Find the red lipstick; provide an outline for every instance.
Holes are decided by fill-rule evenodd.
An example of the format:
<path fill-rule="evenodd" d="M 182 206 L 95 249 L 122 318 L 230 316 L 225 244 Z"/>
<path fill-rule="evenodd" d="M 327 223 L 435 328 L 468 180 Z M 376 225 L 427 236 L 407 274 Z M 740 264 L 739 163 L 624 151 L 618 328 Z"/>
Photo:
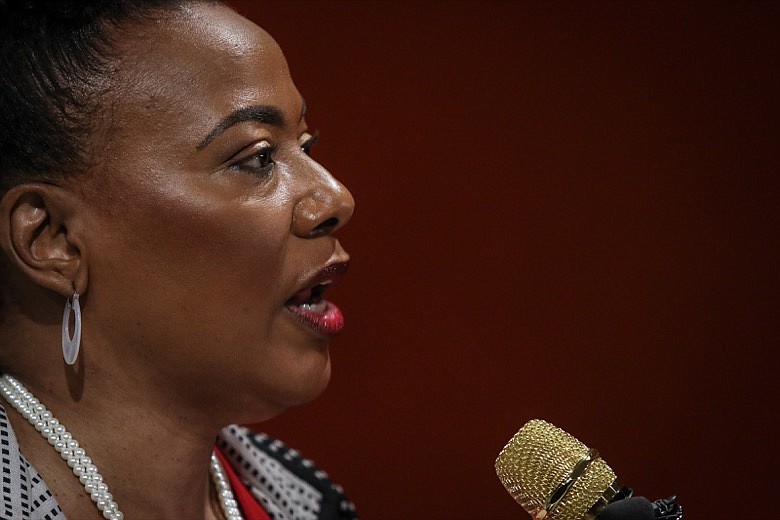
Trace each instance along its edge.
<path fill-rule="evenodd" d="M 340 333 L 344 326 L 344 318 L 339 308 L 334 304 L 323 297 L 325 291 L 330 287 L 338 283 L 347 269 L 348 263 L 336 263 L 327 266 L 307 281 L 305 286 L 289 299 L 285 304 L 286 308 L 302 323 L 320 336 L 333 337 Z"/>

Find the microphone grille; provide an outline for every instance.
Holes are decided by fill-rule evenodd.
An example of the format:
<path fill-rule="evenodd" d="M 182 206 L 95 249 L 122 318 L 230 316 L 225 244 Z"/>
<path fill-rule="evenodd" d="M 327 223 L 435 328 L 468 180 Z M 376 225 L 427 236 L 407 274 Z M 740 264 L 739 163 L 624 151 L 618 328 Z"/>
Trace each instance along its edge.
<path fill-rule="evenodd" d="M 517 432 L 499 454 L 495 464 L 497 475 L 511 496 L 530 514 L 535 518 L 548 507 L 551 497 L 570 476 L 576 465 L 588 455 L 588 447 L 563 430 L 543 420 L 536 419 L 528 422 Z M 551 520 L 580 520 L 586 517 L 598 502 L 609 501 L 611 489 L 617 489 L 616 476 L 610 467 L 597 455 L 550 514 L 541 516 Z"/>

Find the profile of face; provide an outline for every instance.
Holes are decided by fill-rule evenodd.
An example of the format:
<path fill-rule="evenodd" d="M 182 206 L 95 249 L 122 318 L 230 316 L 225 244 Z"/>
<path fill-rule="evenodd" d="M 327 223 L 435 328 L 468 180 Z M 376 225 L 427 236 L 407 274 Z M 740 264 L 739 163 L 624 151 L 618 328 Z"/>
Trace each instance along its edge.
<path fill-rule="evenodd" d="M 318 302 L 325 286 L 338 280 L 349 258 L 332 233 L 349 221 L 354 203 L 350 193 L 307 153 L 313 140 L 304 119 L 305 105 L 290 76 L 286 61 L 277 43 L 260 28 L 223 5 L 195 4 L 120 41 L 121 58 L 110 124 L 95 172 L 79 179 L 74 186 L 84 202 L 70 231 L 82 242 L 88 287 L 83 288 L 83 362 L 94 367 L 119 365 L 158 400 L 164 393 L 179 401 L 230 403 L 270 415 L 319 395 L 330 378 L 328 342 L 341 326 L 339 309 L 326 301 Z M 232 420 L 255 421 L 264 417 L 249 415 Z"/>

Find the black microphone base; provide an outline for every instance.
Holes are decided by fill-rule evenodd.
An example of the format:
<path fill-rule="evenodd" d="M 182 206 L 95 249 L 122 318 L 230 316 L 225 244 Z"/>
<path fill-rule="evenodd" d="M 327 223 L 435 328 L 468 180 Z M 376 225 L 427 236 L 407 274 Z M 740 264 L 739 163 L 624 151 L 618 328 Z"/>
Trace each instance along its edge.
<path fill-rule="evenodd" d="M 677 505 L 675 496 L 651 502 L 643 497 L 634 497 L 632 488 L 622 488 L 609 504 L 596 516 L 596 520 L 683 520 L 683 506 Z"/>

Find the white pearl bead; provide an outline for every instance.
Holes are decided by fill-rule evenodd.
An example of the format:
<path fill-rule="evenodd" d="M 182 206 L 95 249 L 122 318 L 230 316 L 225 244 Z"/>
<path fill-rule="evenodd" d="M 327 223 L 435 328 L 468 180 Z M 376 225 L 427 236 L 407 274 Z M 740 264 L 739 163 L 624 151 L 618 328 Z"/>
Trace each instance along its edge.
<path fill-rule="evenodd" d="M 124 516 L 118 507 L 92 460 L 86 456 L 85 451 L 53 414 L 18 381 L 7 375 L 0 375 L 0 393 L 54 448 L 66 462 L 83 485 L 85 490 L 103 513 L 103 517 L 109 520 L 123 520 Z M 232 520 L 234 516 L 227 515 Z"/>

